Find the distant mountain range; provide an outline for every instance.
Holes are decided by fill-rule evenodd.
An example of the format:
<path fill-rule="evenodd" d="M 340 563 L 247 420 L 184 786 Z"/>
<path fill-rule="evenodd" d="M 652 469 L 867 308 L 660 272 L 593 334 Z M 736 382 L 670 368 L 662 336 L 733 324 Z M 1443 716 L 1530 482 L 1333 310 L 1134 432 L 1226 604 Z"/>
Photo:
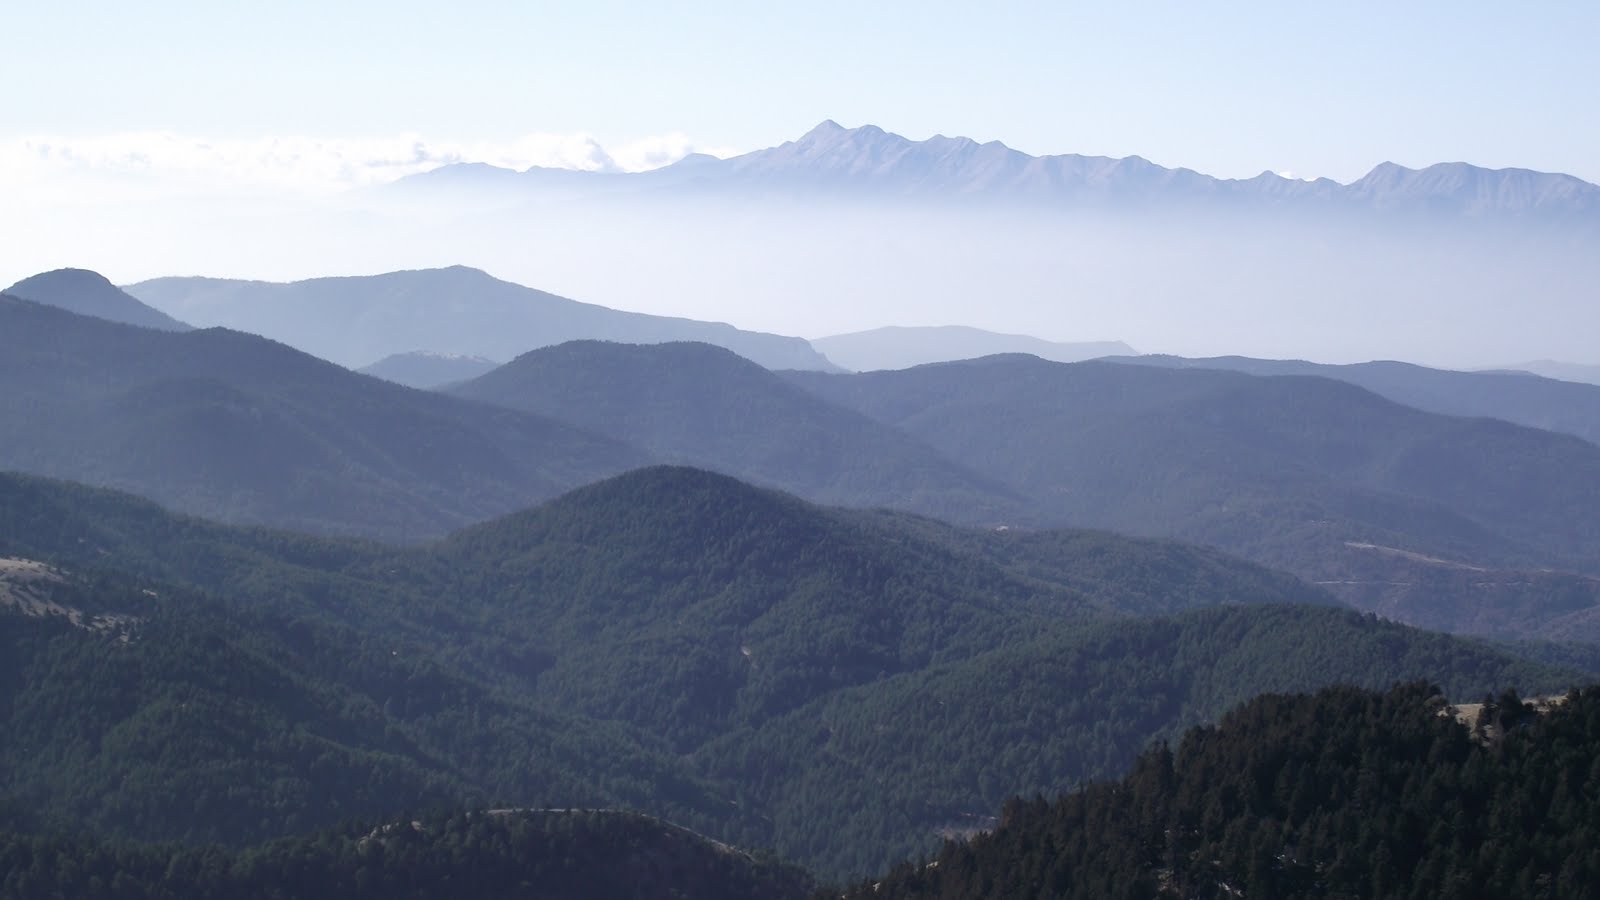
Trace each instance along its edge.
<path fill-rule="evenodd" d="M 871 125 L 849 128 L 827 120 L 796 140 L 726 159 L 695 154 L 659 170 L 632 174 L 576 172 L 536 168 L 521 172 L 473 163 L 447 166 L 398 182 L 401 191 L 534 188 L 556 190 L 726 191 L 730 190 L 851 192 L 926 198 L 985 199 L 1041 205 L 1148 208 L 1164 206 L 1218 205 L 1241 208 L 1276 207 L 1480 217 L 1595 217 L 1600 214 L 1600 187 L 1568 175 L 1517 169 L 1486 169 L 1459 162 L 1440 163 L 1417 170 L 1386 161 L 1357 181 L 1344 185 L 1326 178 L 1306 181 L 1266 172 L 1250 179 L 1219 179 L 1184 168 L 1166 168 L 1137 156 L 1115 158 L 1074 155 L 1031 156 L 996 141 L 981 143 L 968 138 L 937 136 L 918 142 Z"/>
<path fill-rule="evenodd" d="M 1581 383 L 1580 379 L 1560 380 L 1556 377 L 1533 377 L 1531 372 L 1503 371 L 1465 372 L 1435 369 L 1397 361 L 1376 361 L 1356 364 L 1332 365 L 1295 360 L 1271 360 L 1236 357 L 1197 359 L 1158 355 L 1134 357 L 1113 357 L 1111 361 L 1179 368 L 1227 369 L 1258 375 L 1314 375 L 1355 384 L 1387 398 L 1418 409 L 1455 416 L 1489 417 L 1544 430 L 1576 435 L 1600 446 L 1600 385 Z M 1571 366 L 1561 371 L 1585 368 Z"/>
<path fill-rule="evenodd" d="M 1539 360 L 1503 367 L 1508 370 L 1525 372 L 1547 378 L 1573 382 L 1600 385 L 1600 365 L 1590 365 L 1548 360 Z"/>
<path fill-rule="evenodd" d="M 472 379 L 491 371 L 501 364 L 485 357 L 427 351 L 414 351 L 406 353 L 394 354 L 358 370 L 362 373 L 411 387 L 429 389 Z"/>
<path fill-rule="evenodd" d="M 814 339 L 810 343 L 836 364 L 855 371 L 901 369 L 923 364 L 960 360 L 1007 353 L 1025 353 L 1058 362 L 1075 362 L 1102 357 L 1132 355 L 1134 349 L 1121 342 L 1056 342 L 1025 335 L 1002 334 L 963 326 L 931 326 L 917 327 L 891 326 L 871 330 Z"/>
<path fill-rule="evenodd" d="M 692 339 L 725 347 L 771 369 L 830 369 L 835 368 L 802 339 L 742 330 L 726 324 L 627 312 L 579 302 L 494 278 L 480 270 L 459 267 L 280 283 L 204 278 L 159 278 L 128 286 L 127 291 L 144 302 L 201 326 L 221 326 L 280 340 L 316 356 L 354 368 L 418 350 L 508 360 L 530 350 L 581 338 L 644 343 Z"/>

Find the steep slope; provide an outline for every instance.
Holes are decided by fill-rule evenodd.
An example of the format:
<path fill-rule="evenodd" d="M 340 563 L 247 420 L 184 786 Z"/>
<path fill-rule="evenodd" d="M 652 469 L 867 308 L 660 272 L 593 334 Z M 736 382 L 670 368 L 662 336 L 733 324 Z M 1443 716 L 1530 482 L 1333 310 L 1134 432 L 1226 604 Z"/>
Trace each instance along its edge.
<path fill-rule="evenodd" d="M 1227 715 L 1218 727 L 1190 731 L 1174 751 L 1164 746 L 1145 754 L 1122 781 L 1097 785 L 1054 802 L 1012 800 L 994 832 L 946 846 L 928 865 L 904 863 L 886 878 L 855 887 L 846 898 L 914 898 L 1309 897 L 1588 897 L 1600 875 L 1600 862 L 1589 849 L 1598 836 L 1600 773 L 1590 764 L 1600 750 L 1600 689 L 1576 691 L 1545 712 L 1504 695 L 1479 718 L 1488 727 L 1468 729 L 1427 685 L 1410 685 L 1378 695 L 1341 687 L 1308 697 L 1264 696 Z"/>
<path fill-rule="evenodd" d="M 476 378 L 498 367 L 501 363 L 482 357 L 419 351 L 395 354 L 357 370 L 361 373 L 410 387 L 422 389 L 431 389 Z"/>
<path fill-rule="evenodd" d="M 147 305 L 117 287 L 98 273 L 80 269 L 61 269 L 28 277 L 4 290 L 4 294 L 47 305 L 54 306 L 79 314 L 137 326 L 169 331 L 189 331 L 191 327 Z"/>
<path fill-rule="evenodd" d="M 810 343 L 837 365 L 856 371 L 898 369 L 931 363 L 975 358 L 1005 353 L 1024 353 L 1059 362 L 1074 362 L 1102 357 L 1131 355 L 1131 348 L 1120 342 L 1052 342 L 1024 335 L 1001 334 L 960 326 L 924 327 L 890 327 L 813 339 Z"/>
<path fill-rule="evenodd" d="M 288 284 L 203 278 L 160 278 L 129 286 L 128 291 L 149 304 L 204 326 L 221 326 L 263 335 L 350 367 L 422 347 L 435 351 L 507 360 L 535 348 L 578 339 L 594 339 L 646 343 L 693 339 L 723 346 L 766 367 L 776 369 L 828 369 L 832 367 L 802 339 L 740 330 L 730 325 L 620 311 L 575 301 L 494 278 L 479 270 L 459 266 L 442 269 L 395 272 L 372 276 L 312 279 Z"/>
<path fill-rule="evenodd" d="M 1269 360 L 1238 357 L 1195 359 L 1166 356 L 1118 357 L 1109 361 L 1184 368 L 1226 369 L 1260 375 L 1313 375 L 1352 383 L 1409 407 L 1455 416 L 1490 417 L 1535 428 L 1575 435 L 1600 445 L 1600 387 L 1551 378 L 1511 372 L 1467 372 L 1433 369 L 1402 362 L 1381 361 L 1344 365 L 1325 365 L 1296 360 Z"/>
<path fill-rule="evenodd" d="M 850 376 L 792 375 L 798 383 L 918 436 L 951 458 L 1035 498 L 1043 513 L 1069 523 L 1206 542 L 1291 571 L 1354 598 L 1376 568 L 1379 580 L 1406 582 L 1441 562 L 1480 568 L 1558 568 L 1591 575 L 1600 571 L 1593 542 L 1600 533 L 1600 448 L 1585 441 L 1490 420 L 1443 417 L 1400 406 L 1351 385 L 1314 377 L 1262 378 L 1226 371 L 1174 370 L 1104 363 L 1058 364 L 1022 357 L 999 358 Z M 1420 585 L 1390 609 L 1408 622 L 1441 605 L 1462 605 L 1462 597 Z M 1570 598 L 1561 597 L 1539 612 L 1539 619 L 1566 614 Z M 1502 602 L 1493 592 L 1466 600 L 1466 605 Z"/>
<path fill-rule="evenodd" d="M 438 534 L 639 464 L 643 454 L 621 444 L 547 419 L 411 390 L 358 375 L 259 337 L 216 329 L 177 334 L 115 324 L 11 298 L 0 298 L 0 418 L 8 437 L 0 449 L 2 467 L 137 491 L 180 509 L 235 522 L 269 523 L 312 530 L 409 539 Z"/>
<path fill-rule="evenodd" d="M 852 410 L 836 407 L 729 351 L 706 344 L 686 343 L 635 345 L 583 341 L 533 351 L 478 379 L 446 389 L 456 396 L 540 414 L 576 424 L 646 450 L 658 458 L 721 471 L 743 479 L 792 491 L 818 503 L 863 506 L 890 506 L 972 523 L 1016 518 L 1024 504 L 1006 490 L 951 463 L 919 441 Z"/>

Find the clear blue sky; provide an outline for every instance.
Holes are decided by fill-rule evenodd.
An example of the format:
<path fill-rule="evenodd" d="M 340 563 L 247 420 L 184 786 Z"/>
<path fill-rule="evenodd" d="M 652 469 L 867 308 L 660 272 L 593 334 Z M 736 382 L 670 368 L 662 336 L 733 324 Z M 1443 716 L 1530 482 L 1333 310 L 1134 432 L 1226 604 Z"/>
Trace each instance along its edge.
<path fill-rule="evenodd" d="M 0 69 L 0 137 L 160 130 L 218 138 L 275 135 L 357 136 L 417 132 L 435 139 L 493 139 L 531 132 L 589 132 L 605 143 L 683 131 L 701 145 L 756 149 L 796 136 L 825 117 L 850 125 L 874 123 L 917 139 L 938 132 L 998 140 L 1032 153 L 1134 154 L 1219 175 L 1250 175 L 1266 169 L 1350 180 L 1385 158 L 1412 165 L 1448 160 L 1565 171 L 1600 182 L 1600 3 L 1084 3 L 858 2 L 757 3 L 479 2 L 92 2 L 7 4 Z"/>

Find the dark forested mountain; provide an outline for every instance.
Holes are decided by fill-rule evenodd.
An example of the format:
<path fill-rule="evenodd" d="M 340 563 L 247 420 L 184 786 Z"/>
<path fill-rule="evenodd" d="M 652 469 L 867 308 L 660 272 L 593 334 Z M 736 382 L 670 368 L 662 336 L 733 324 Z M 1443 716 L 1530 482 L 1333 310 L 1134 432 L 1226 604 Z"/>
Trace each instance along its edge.
<path fill-rule="evenodd" d="M 839 366 L 856 371 L 899 369 L 930 363 L 967 359 L 1006 353 L 1024 353 L 1059 362 L 1074 362 L 1102 357 L 1131 355 L 1133 349 L 1118 341 L 1088 342 L 1055 342 L 1025 335 L 1002 334 L 962 326 L 920 327 L 890 327 L 813 339 L 810 344 Z"/>
<path fill-rule="evenodd" d="M 0 296 L 0 419 L 7 437 L 0 445 L 0 467 L 133 490 L 181 509 L 230 521 L 267 523 L 313 530 L 411 539 L 440 534 L 641 463 L 644 454 L 613 440 L 539 417 L 408 389 L 355 374 L 272 341 L 219 328 L 175 334 L 108 322 Z"/>
<path fill-rule="evenodd" d="M 188 331 L 189 326 L 143 303 L 114 285 L 98 273 L 80 269 L 61 269 L 33 276 L 18 282 L 5 290 L 4 294 L 60 308 L 83 315 L 149 328 L 172 331 Z"/>
<path fill-rule="evenodd" d="M 772 369 L 829 369 L 833 367 L 802 339 L 740 330 L 726 324 L 625 312 L 580 302 L 497 279 L 479 270 L 459 267 L 280 283 L 203 278 L 160 278 L 129 286 L 128 291 L 143 301 L 202 326 L 223 326 L 280 340 L 312 354 L 351 367 L 422 347 L 435 352 L 509 359 L 535 348 L 582 338 L 642 343 L 693 340 L 719 345 Z"/>
<path fill-rule="evenodd" d="M 415 351 L 391 355 L 357 371 L 413 388 L 430 389 L 473 379 L 498 367 L 500 363 L 483 357 L 425 351 Z"/>
<path fill-rule="evenodd" d="M 15 476 L 0 476 L 0 585 L 1 639 L 0 820 L 122 838 L 251 841 L 328 826 L 350 815 L 378 819 L 433 805 L 633 808 L 742 846 L 770 847 L 829 876 L 871 871 L 988 815 L 1008 793 L 1066 790 L 1086 778 L 1116 775 L 1147 742 L 1263 689 L 1309 689 L 1344 679 L 1375 686 L 1428 675 L 1462 697 L 1504 687 L 1559 691 L 1582 676 L 1467 640 L 1432 635 L 1327 606 L 1323 592 L 1212 551 L 1100 534 L 966 531 L 912 516 L 826 509 L 703 471 L 660 467 L 627 474 L 424 547 L 405 549 L 224 526 L 173 515 L 122 494 Z"/>
<path fill-rule="evenodd" d="M 729 351 L 699 342 L 635 345 L 583 341 L 533 351 L 477 379 L 447 389 L 454 395 L 569 421 L 644 449 L 659 458 L 719 470 L 747 480 L 788 489 L 817 502 L 895 507 L 973 523 L 1012 519 L 1022 514 L 1023 502 L 1000 486 L 951 463 L 923 443 L 858 412 L 829 403 Z"/>
<path fill-rule="evenodd" d="M 1111 361 L 1183 368 L 1229 369 L 1259 375 L 1314 375 L 1353 383 L 1404 405 L 1454 416 L 1489 417 L 1541 429 L 1576 435 L 1600 445 L 1600 386 L 1515 372 L 1464 372 L 1433 369 L 1402 362 L 1382 361 L 1344 365 L 1327 365 L 1295 360 L 1270 360 L 1235 357 L 1196 359 L 1166 356 L 1121 357 Z"/>
<path fill-rule="evenodd" d="M 1177 746 L 1152 749 L 1121 781 L 1098 784 L 1056 800 L 1011 801 L 993 832 L 947 846 L 927 865 L 909 863 L 846 894 L 851 898 L 1174 898 L 1273 897 L 1455 898 L 1500 897 L 1588 898 L 1600 877 L 1600 810 L 1595 806 L 1600 792 L 1600 688 L 1573 692 L 1543 712 L 1508 693 L 1492 700 L 1469 727 L 1428 685 L 1411 685 L 1376 694 L 1341 687 L 1310 696 L 1266 695 L 1225 716 L 1217 726 L 1192 730 Z"/>
<path fill-rule="evenodd" d="M 691 897 L 713 900 L 802 900 L 813 884 L 804 870 L 758 858 L 670 824 L 637 814 L 595 810 L 497 810 L 439 816 L 280 840 L 241 852 L 106 843 L 83 839 L 0 835 L 0 895 L 17 900 L 60 898 L 139 900 L 276 900 L 283 897 L 394 900 L 455 900 L 567 900 L 579 897 L 600 900 L 648 900 Z"/>
<path fill-rule="evenodd" d="M 849 376 L 792 374 L 797 383 L 921 438 L 955 461 L 1012 486 L 1058 521 L 1207 542 L 1295 572 L 1352 599 L 1365 595 L 1368 581 L 1415 582 L 1416 590 L 1386 597 L 1388 612 L 1408 621 L 1425 619 L 1436 606 L 1505 607 L 1533 614 L 1525 628 L 1594 604 L 1594 584 L 1581 578 L 1556 595 L 1520 590 L 1525 578 L 1483 577 L 1484 589 L 1461 595 L 1467 579 L 1436 576 L 1479 569 L 1562 569 L 1588 576 L 1599 572 L 1600 447 L 1579 439 L 1491 420 L 1443 417 L 1399 405 L 1354 386 L 1323 378 L 1258 377 L 1236 372 L 1098 363 L 1058 364 L 1027 357 L 995 358 Z"/>
<path fill-rule="evenodd" d="M 1455 638 L 1420 632 L 1350 611 L 1324 607 L 1258 606 L 1206 609 L 1173 617 L 1109 623 L 944 665 L 875 685 L 835 692 L 754 730 L 714 741 L 696 754 L 706 773 L 745 785 L 743 794 L 776 817 L 775 848 L 794 859 L 811 859 L 812 847 L 828 846 L 826 873 L 870 871 L 878 848 L 891 847 L 893 856 L 915 856 L 931 833 L 958 834 L 988 827 L 1007 792 L 1054 794 L 1087 778 L 1118 777 L 1153 739 L 1173 739 L 1183 726 L 1212 720 L 1233 705 L 1264 691 L 1308 690 L 1341 682 L 1379 689 L 1422 672 L 1447 673 L 1452 697 L 1478 698 L 1487 684 L 1564 688 L 1584 678 L 1555 675 L 1545 667 L 1508 660 L 1502 652 Z M 851 811 L 843 821 L 831 815 L 840 796 L 852 798 Z"/>

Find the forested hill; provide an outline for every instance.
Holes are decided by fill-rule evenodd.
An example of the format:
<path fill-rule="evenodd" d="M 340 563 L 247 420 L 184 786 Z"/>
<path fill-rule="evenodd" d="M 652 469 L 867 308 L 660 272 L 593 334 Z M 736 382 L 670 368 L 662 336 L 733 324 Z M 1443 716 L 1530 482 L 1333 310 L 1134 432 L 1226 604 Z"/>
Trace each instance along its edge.
<path fill-rule="evenodd" d="M 854 411 L 829 403 L 729 350 L 703 343 L 682 342 L 646 345 L 576 341 L 532 351 L 478 378 L 446 389 L 454 395 L 569 421 L 652 452 L 658 459 L 718 470 L 750 481 L 796 492 L 816 502 L 860 506 L 889 506 L 966 522 L 1014 521 L 1024 511 L 1025 502 L 1008 490 L 953 463 L 921 441 Z"/>
<path fill-rule="evenodd" d="M 0 895 L 13 900 L 276 900 L 283 898 L 338 898 L 342 900 L 568 900 L 579 897 L 594 900 L 800 900 L 810 891 L 812 880 L 803 870 L 753 856 L 660 821 L 634 814 L 600 811 L 492 811 L 439 816 L 280 840 L 244 851 L 120 844 L 78 839 L 0 835 Z"/>
<path fill-rule="evenodd" d="M 1433 687 L 1417 683 L 1378 694 L 1340 687 L 1309 696 L 1264 695 L 1224 717 L 1218 726 L 1191 730 L 1173 751 L 1162 745 L 1143 755 L 1126 778 L 1074 792 L 1054 802 L 1014 800 L 993 832 L 946 846 L 932 862 L 904 864 L 884 879 L 858 887 L 846 897 L 879 900 L 922 898 L 1275 898 L 1592 898 L 1600 873 L 1600 687 L 1574 692 L 1544 713 L 1507 693 L 1489 703 L 1472 728 L 1458 720 Z"/>
<path fill-rule="evenodd" d="M 1560 691 L 1586 677 L 1472 641 L 1430 634 L 1327 605 L 1327 595 L 1293 579 L 1207 550 L 1103 534 L 965 530 L 906 515 L 829 509 L 702 470 L 661 467 L 625 474 L 424 547 L 404 548 L 225 526 L 170 514 L 146 500 L 39 479 L 0 476 L 0 773 L 0 813 L 21 810 L 37 825 L 140 840 L 222 841 L 233 847 L 328 826 L 353 815 L 381 819 L 428 807 L 619 807 L 661 816 L 740 847 L 768 847 L 830 879 L 875 871 L 993 813 L 1009 793 L 1066 790 L 1086 779 L 1118 776 L 1150 740 L 1207 720 L 1261 690 L 1307 690 L 1346 680 L 1373 687 L 1428 677 L 1460 697 L 1508 687 Z"/>

